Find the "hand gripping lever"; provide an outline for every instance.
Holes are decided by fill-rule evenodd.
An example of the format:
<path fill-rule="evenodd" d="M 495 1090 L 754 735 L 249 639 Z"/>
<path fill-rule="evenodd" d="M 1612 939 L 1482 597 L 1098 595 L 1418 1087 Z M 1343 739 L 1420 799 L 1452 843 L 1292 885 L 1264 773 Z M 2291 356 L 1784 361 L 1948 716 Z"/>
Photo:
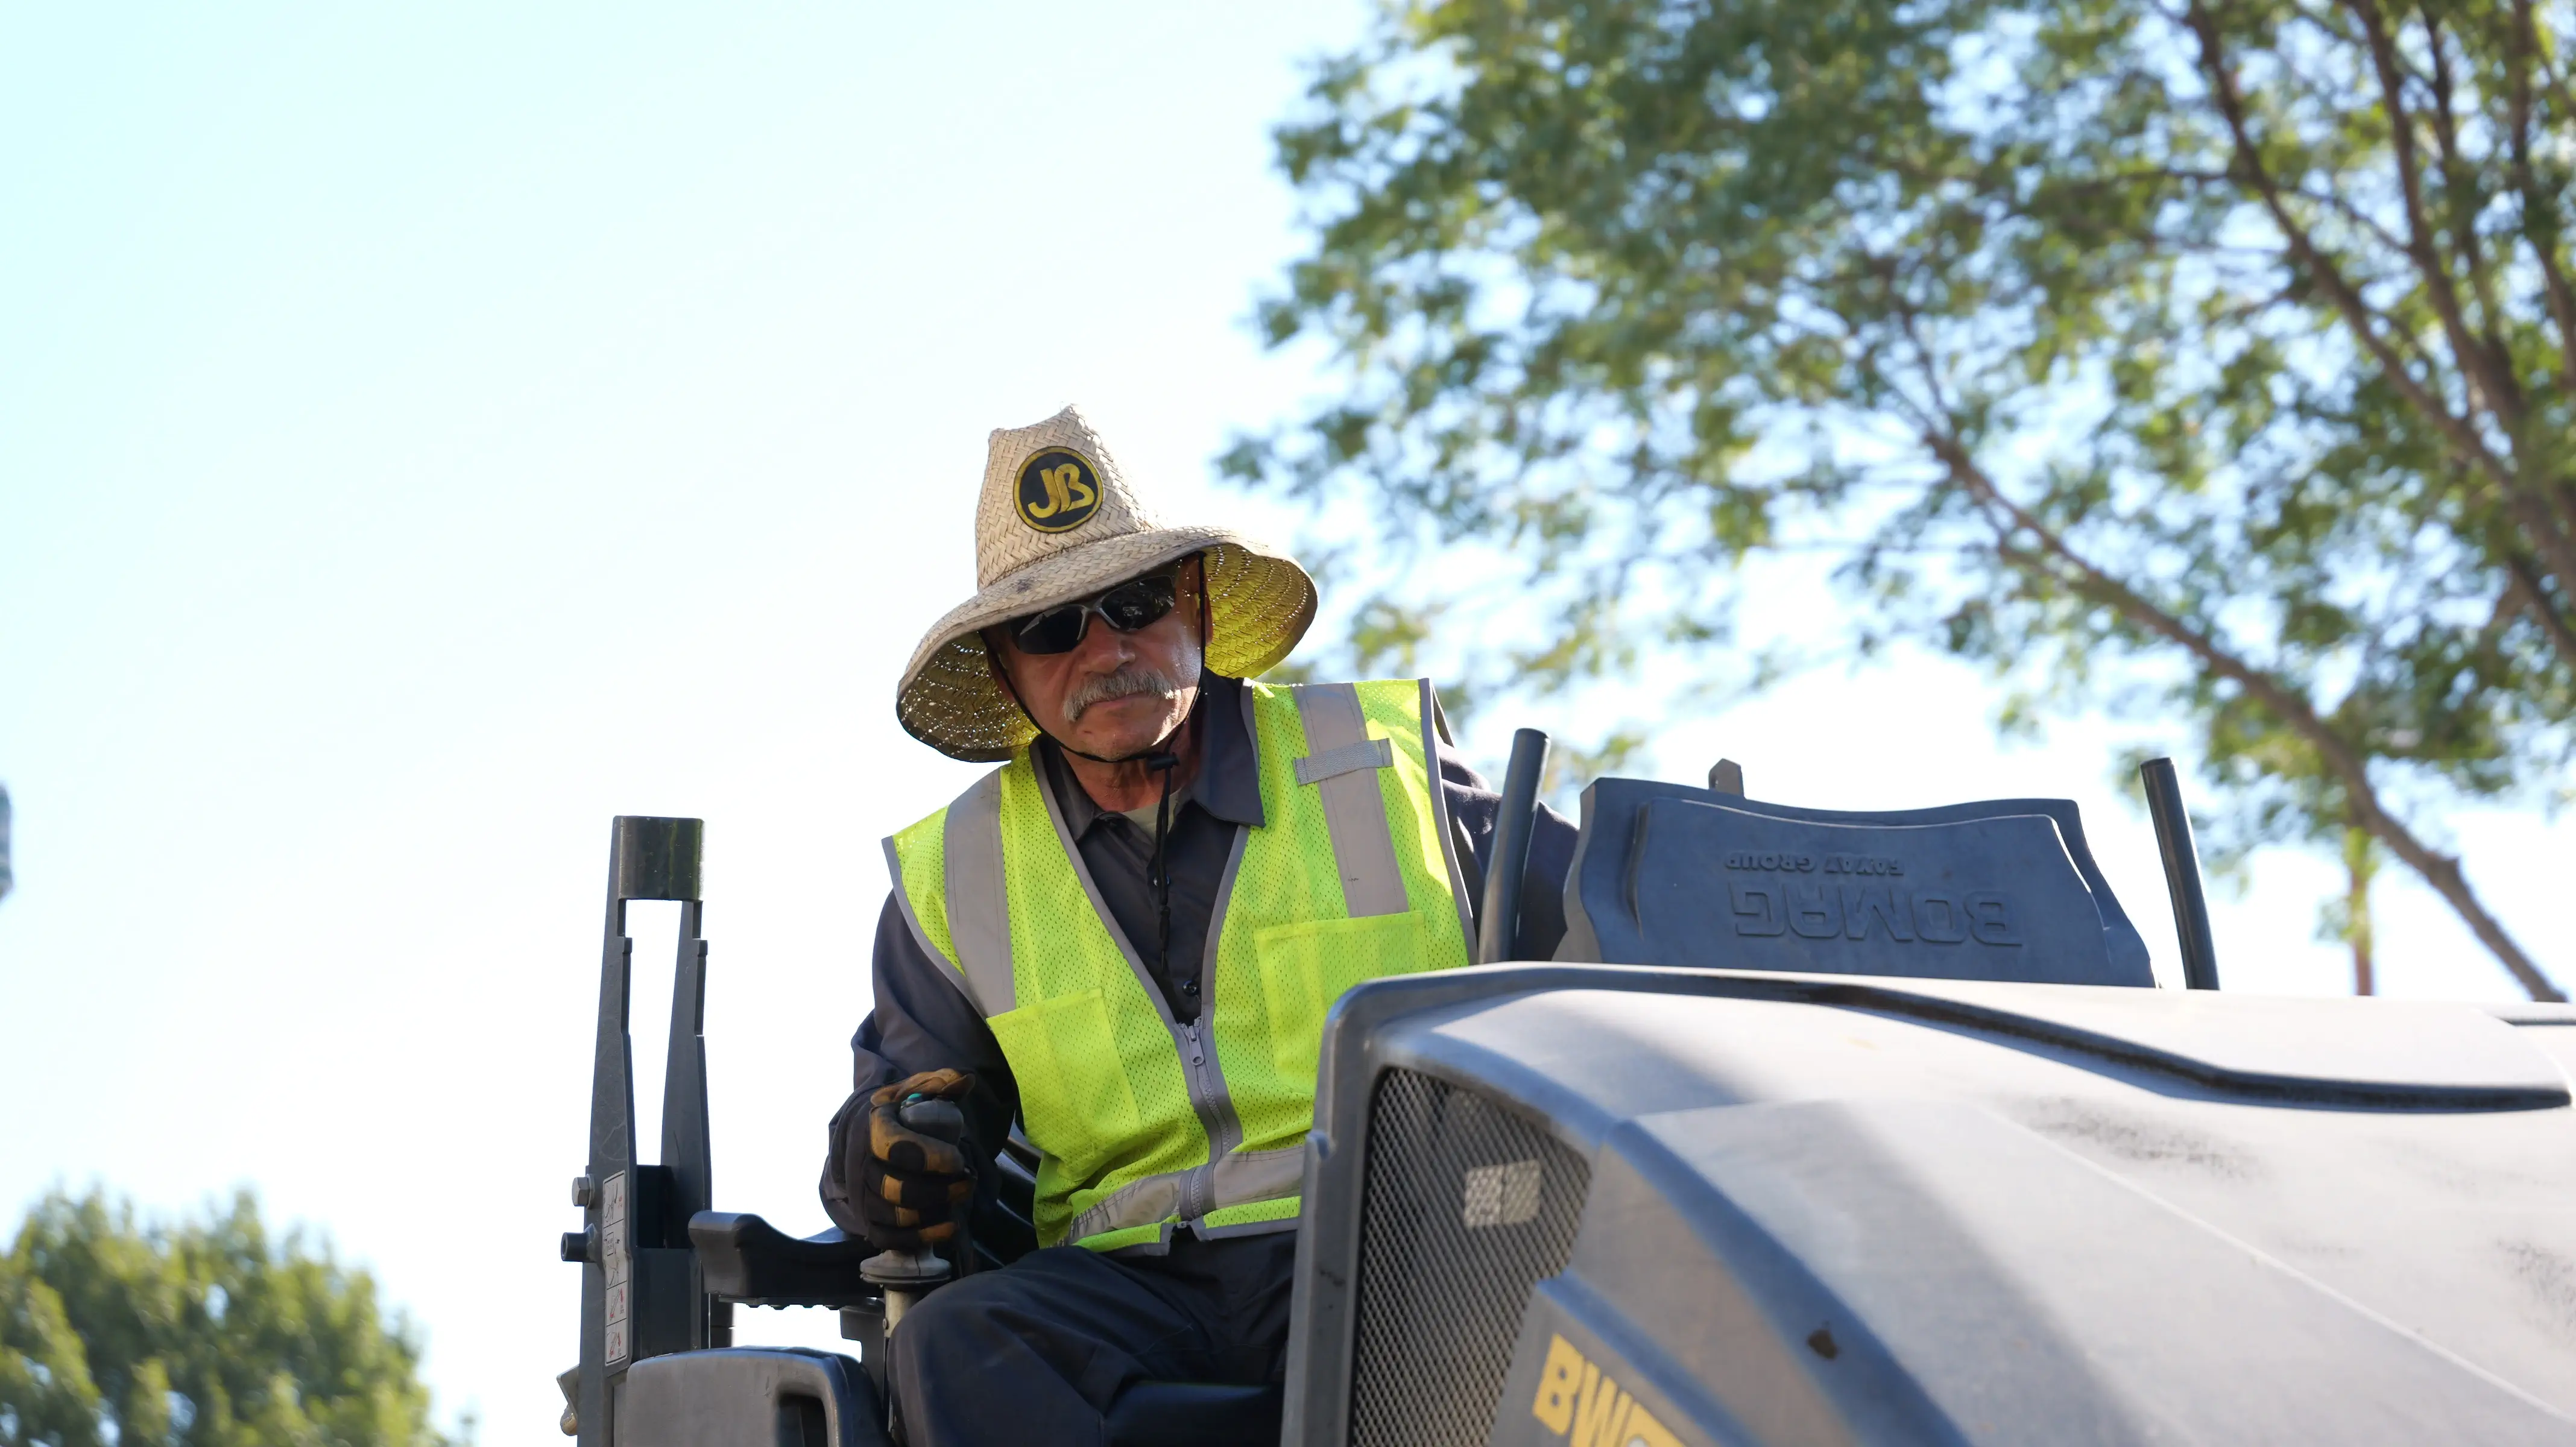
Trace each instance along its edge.
<path fill-rule="evenodd" d="M 862 1278 L 884 1290 L 884 1329 L 890 1337 L 913 1302 L 947 1280 L 952 1273 L 952 1265 L 927 1247 L 914 1251 L 887 1250 L 870 1257 L 861 1266 Z M 905 1126 L 924 1135 L 954 1145 L 962 1143 L 964 1128 L 962 1112 L 952 1101 L 915 1094 L 900 1107 L 897 1115 Z M 972 1249 L 964 1244 L 964 1221 L 959 1218 L 961 1250 Z"/>

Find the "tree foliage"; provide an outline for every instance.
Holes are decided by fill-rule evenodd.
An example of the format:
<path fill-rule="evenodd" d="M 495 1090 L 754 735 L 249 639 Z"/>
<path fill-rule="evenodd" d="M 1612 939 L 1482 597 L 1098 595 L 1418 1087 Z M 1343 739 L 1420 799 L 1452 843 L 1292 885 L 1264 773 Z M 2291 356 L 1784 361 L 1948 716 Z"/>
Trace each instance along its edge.
<path fill-rule="evenodd" d="M 2428 822 L 2462 799 L 2526 801 L 2563 787 L 2576 724 L 2576 274 L 2568 252 L 2576 115 L 2563 46 L 2576 6 L 2506 0 L 1417 0 L 1389 5 L 1358 50 L 1326 60 L 1277 150 L 1308 204 L 1314 243 L 1262 316 L 1272 342 L 1319 337 L 1340 357 L 1349 392 L 1289 429 L 1239 443 L 1230 470 L 1313 495 L 1362 494 L 1397 545 L 1490 548 L 1517 561 L 1498 578 L 1416 568 L 1374 603 L 1381 632 L 1491 586 L 1546 600 L 1559 626 L 1510 664 L 1543 690 L 1631 666 L 1641 646 L 1715 661 L 1730 637 L 1736 565 L 1758 552 L 1824 550 L 1852 595 L 1858 648 L 1916 639 L 1986 666 L 2013 686 L 2011 712 L 2094 707 L 2191 720 L 2226 846 L 2299 842 L 2365 866 L 2382 850 L 2428 882 L 2535 997 L 2559 993 L 2486 907 Z"/>
<path fill-rule="evenodd" d="M 225 1210 L 170 1225 L 139 1225 L 132 1209 L 95 1191 L 79 1200 L 54 1192 L 33 1206 L 0 1263 L 0 1443 L 10 1447 L 138 1447 L 145 1443 L 213 1447 L 442 1447 L 446 1440 L 428 1426 L 429 1395 L 415 1375 L 421 1346 L 406 1322 L 385 1323 L 368 1274 L 342 1267 L 295 1235 L 273 1244 L 246 1193 Z"/>

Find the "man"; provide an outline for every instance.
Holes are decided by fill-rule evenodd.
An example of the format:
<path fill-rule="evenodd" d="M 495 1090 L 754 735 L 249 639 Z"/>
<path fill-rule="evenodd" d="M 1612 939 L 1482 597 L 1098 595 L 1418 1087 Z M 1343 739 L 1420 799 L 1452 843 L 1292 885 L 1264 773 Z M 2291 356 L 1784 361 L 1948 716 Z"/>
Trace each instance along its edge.
<path fill-rule="evenodd" d="M 1258 1384 L 1282 1379 L 1300 1174 L 1325 1011 L 1359 980 L 1468 964 L 1498 798 L 1440 743 L 1430 687 L 1423 680 L 1282 688 L 1245 683 L 1287 658 L 1316 612 L 1314 584 L 1292 560 L 1224 528 L 1167 525 L 1145 510 L 1090 425 L 1070 407 L 1040 424 L 992 432 L 976 523 L 980 592 L 932 628 L 904 674 L 896 709 L 908 732 L 951 757 L 1002 763 L 950 806 L 886 841 L 894 882 L 874 946 L 874 1009 L 854 1040 L 856 1091 L 834 1119 L 821 1194 L 835 1221 L 884 1249 L 951 1241 L 1015 1116 L 1039 1152 L 1036 1253 L 940 1289 L 912 1309 L 891 1341 L 891 1386 L 911 1447 L 1099 1442 L 1117 1393 L 1142 1378 Z M 1563 931 L 1561 889 L 1575 831 L 1545 810 L 1533 843 L 1517 956 L 1547 958 Z M 957 1100 L 968 1122 L 963 1151 L 904 1128 L 898 1106 L 922 1094 Z"/>

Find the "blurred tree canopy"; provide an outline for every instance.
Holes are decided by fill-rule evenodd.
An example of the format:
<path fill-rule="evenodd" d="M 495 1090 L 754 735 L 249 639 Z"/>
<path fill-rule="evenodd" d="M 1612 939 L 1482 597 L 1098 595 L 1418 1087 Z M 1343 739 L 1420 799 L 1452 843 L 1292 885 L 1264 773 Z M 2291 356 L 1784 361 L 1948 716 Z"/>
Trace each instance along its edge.
<path fill-rule="evenodd" d="M 1555 691 L 1677 651 L 1714 671 L 1728 660 L 1736 565 L 1760 553 L 1823 552 L 1852 599 L 1859 652 L 1910 638 L 1984 665 L 2010 686 L 2005 723 L 2080 707 L 2188 721 L 2219 807 L 2204 826 L 2222 856 L 2267 843 L 2305 844 L 2349 864 L 2356 887 L 2327 922 L 2366 958 L 2368 873 L 2384 853 L 2428 882 L 2535 998 L 2563 997 L 2483 903 L 2429 821 L 2460 800 L 2563 802 L 2576 720 L 2576 271 L 2568 251 L 2576 139 L 2564 0 L 1421 0 L 1389 4 L 1359 48 L 1321 63 L 1305 111 L 1275 135 L 1314 238 L 1261 318 L 1273 345 L 1311 336 L 1335 349 L 1348 392 L 1286 429 L 1237 440 L 1227 470 L 1317 498 L 1360 495 L 1396 549 L 1488 549 L 1506 568 L 1415 566 L 1363 610 L 1361 652 L 1407 647 L 1481 589 L 1541 600 L 1557 626 L 1500 667 L 1515 685 Z"/>
<path fill-rule="evenodd" d="M 428 1426 L 429 1394 L 415 1376 L 421 1346 L 406 1321 L 384 1322 L 370 1277 L 308 1250 L 299 1235 L 273 1245 L 247 1193 L 222 1210 L 172 1225 L 139 1226 L 132 1208 L 95 1192 L 76 1200 L 57 1191 L 32 1207 L 0 1263 L 0 1443 L 10 1447 L 138 1447 L 144 1443 L 215 1447 L 373 1447 L 445 1447 L 447 1440 Z"/>

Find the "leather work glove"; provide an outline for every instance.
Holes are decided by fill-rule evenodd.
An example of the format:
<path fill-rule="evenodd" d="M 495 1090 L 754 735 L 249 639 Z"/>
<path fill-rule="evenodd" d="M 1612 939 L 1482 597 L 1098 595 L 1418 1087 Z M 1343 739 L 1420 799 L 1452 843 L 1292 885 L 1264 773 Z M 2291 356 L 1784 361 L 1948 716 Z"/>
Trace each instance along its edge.
<path fill-rule="evenodd" d="M 958 1218 L 974 1194 L 973 1170 L 962 1146 L 920 1132 L 902 1123 L 899 1112 L 906 1103 L 922 1097 L 962 1102 L 972 1089 L 973 1077 L 950 1068 L 920 1073 L 871 1093 L 864 1111 L 854 1113 L 847 1126 L 848 1195 L 862 1217 L 867 1239 L 881 1250 L 914 1251 L 955 1238 Z"/>

